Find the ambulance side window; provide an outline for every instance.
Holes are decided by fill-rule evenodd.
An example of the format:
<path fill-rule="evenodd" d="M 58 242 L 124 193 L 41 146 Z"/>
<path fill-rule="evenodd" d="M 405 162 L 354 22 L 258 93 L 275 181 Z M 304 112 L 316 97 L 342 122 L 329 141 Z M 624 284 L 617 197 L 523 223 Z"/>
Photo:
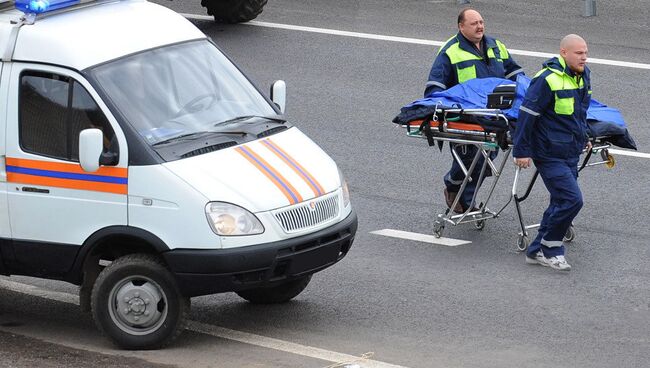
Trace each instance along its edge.
<path fill-rule="evenodd" d="M 22 73 L 20 78 L 19 107 L 19 136 L 21 148 L 26 152 L 72 161 L 78 162 L 78 144 L 80 131 L 89 128 L 98 128 L 104 132 L 104 153 L 113 152 L 116 156 L 118 151 L 115 135 L 107 119 L 85 88 L 72 78 L 51 73 L 28 71 Z"/>

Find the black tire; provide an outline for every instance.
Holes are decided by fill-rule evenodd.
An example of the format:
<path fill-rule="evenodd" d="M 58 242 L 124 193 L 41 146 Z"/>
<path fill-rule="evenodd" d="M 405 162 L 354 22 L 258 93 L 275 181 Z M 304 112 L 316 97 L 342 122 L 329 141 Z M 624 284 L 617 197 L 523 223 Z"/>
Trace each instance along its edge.
<path fill-rule="evenodd" d="M 527 236 L 525 235 L 518 237 L 517 246 L 517 251 L 521 252 L 526 251 L 529 245 L 529 240 Z"/>
<path fill-rule="evenodd" d="M 120 257 L 102 270 L 94 284 L 91 297 L 91 307 L 94 320 L 99 329 L 118 346 L 125 349 L 157 349 L 169 344 L 184 330 L 190 305 L 189 298 L 182 296 L 172 274 L 157 257 L 147 254 L 133 254 Z"/>
<path fill-rule="evenodd" d="M 248 301 L 255 304 L 275 304 L 287 302 L 301 293 L 308 285 L 311 279 L 311 275 L 310 275 L 299 278 L 272 287 L 251 289 L 237 292 L 239 296 Z"/>
<path fill-rule="evenodd" d="M 485 227 L 485 220 L 479 220 L 475 222 L 474 225 L 477 230 L 483 230 Z"/>
<path fill-rule="evenodd" d="M 208 14 L 214 16 L 216 22 L 223 23 L 237 23 L 250 21 L 258 16 L 262 11 L 268 0 L 202 0 L 201 5 L 206 8 Z"/>

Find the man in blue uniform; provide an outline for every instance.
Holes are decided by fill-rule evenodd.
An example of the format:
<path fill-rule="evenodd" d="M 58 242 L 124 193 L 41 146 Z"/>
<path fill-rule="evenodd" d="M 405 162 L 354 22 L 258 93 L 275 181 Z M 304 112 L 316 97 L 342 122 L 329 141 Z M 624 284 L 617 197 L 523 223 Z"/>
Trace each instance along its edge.
<path fill-rule="evenodd" d="M 425 97 L 433 92 L 444 90 L 469 80 L 476 78 L 498 77 L 516 80 L 517 75 L 524 72 L 521 68 L 513 59 L 502 42 L 484 34 L 484 20 L 477 11 L 467 7 L 459 13 L 457 24 L 460 32 L 448 40 L 438 52 L 431 69 L 424 94 Z M 461 184 L 465 176 L 457 162 L 454 159 L 451 169 L 444 177 L 446 187 L 444 192 L 446 201 L 450 207 L 458 193 Z M 458 213 L 464 212 L 473 203 L 470 203 L 479 185 L 478 179 L 483 161 L 482 156 L 471 174 L 472 181 L 468 183 L 454 211 Z M 464 145 L 457 150 L 465 166 L 469 168 L 473 158 L 477 151 L 476 147 L 469 145 Z"/>
<path fill-rule="evenodd" d="M 525 259 L 526 263 L 547 266 L 567 272 L 571 267 L 564 257 L 565 252 L 563 238 L 583 204 L 582 195 L 577 182 L 577 168 L 580 155 L 584 148 L 590 149 L 591 145 L 588 139 L 587 111 L 591 97 L 590 73 L 586 65 L 588 48 L 585 40 L 573 33 L 563 38 L 560 44 L 560 55 L 545 62 L 542 69 L 533 79 L 520 109 L 515 133 L 513 154 L 516 165 L 522 168 L 530 167 L 531 158 L 550 194 L 550 203 L 543 216 L 536 239 L 529 245 Z"/>

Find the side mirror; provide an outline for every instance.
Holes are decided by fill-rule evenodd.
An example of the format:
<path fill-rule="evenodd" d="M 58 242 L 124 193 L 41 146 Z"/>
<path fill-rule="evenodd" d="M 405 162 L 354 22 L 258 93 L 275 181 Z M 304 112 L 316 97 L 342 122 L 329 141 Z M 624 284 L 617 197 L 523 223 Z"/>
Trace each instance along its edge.
<path fill-rule="evenodd" d="M 282 114 L 284 113 L 286 108 L 286 83 L 282 80 L 276 80 L 271 86 L 270 95 L 271 99 L 279 108 Z"/>
<path fill-rule="evenodd" d="M 93 128 L 94 129 L 86 129 L 81 131 L 79 135 L 79 159 L 82 169 L 87 172 L 95 172 L 99 169 L 100 159 L 103 149 L 103 134 L 101 130 Z"/>

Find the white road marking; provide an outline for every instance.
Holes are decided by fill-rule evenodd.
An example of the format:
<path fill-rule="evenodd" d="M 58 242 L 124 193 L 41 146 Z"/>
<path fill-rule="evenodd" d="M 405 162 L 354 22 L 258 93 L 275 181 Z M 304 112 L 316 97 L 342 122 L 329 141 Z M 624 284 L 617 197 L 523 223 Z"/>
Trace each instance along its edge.
<path fill-rule="evenodd" d="M 340 364 L 355 364 L 362 368 L 406 368 L 406 367 L 369 359 L 359 356 L 355 356 L 290 342 L 268 337 L 193 321 L 188 321 L 188 330 L 217 337 L 266 348 L 336 363 L 336 367 Z M 0 288 L 20 293 L 70 304 L 79 305 L 79 299 L 76 295 L 44 289 L 36 286 L 15 282 L 2 277 L 0 281 Z M 94 351 L 107 354 L 130 356 L 127 351 L 121 354 L 99 347 L 75 345 L 71 347 Z M 68 346 L 60 341 L 56 343 Z M 138 356 L 143 359 L 148 359 L 144 356 Z"/>
<path fill-rule="evenodd" d="M 257 21 L 251 21 L 242 24 L 247 25 L 299 31 L 332 35 L 359 38 L 413 44 L 435 46 L 440 47 L 446 42 L 432 40 L 384 35 L 358 32 L 344 31 L 332 29 L 302 26 L 286 24 Z M 606 59 L 594 58 L 589 58 L 588 62 L 591 64 L 599 64 L 650 70 L 650 64 L 644 63 L 630 62 Z M 551 53 L 512 49 L 508 49 L 509 53 L 516 55 L 544 58 L 550 58 L 558 55 Z M 203 15 L 180 13 L 183 16 L 189 19 L 214 21 L 214 17 Z"/>
<path fill-rule="evenodd" d="M 608 149 L 609 154 L 627 156 L 642 158 L 646 158 L 650 159 L 650 155 L 649 153 L 645 153 L 633 151 L 624 150 L 616 149 Z"/>
<path fill-rule="evenodd" d="M 7 280 L 3 278 L 0 278 L 0 288 L 24 294 L 40 297 L 46 299 L 53 300 L 65 303 L 79 305 L 79 300 L 78 296 L 72 294 L 43 289 L 35 286 L 16 282 Z"/>
<path fill-rule="evenodd" d="M 277 339 L 229 329 L 217 326 L 190 321 L 188 328 L 193 331 L 240 342 L 309 357 L 332 362 L 349 364 L 354 363 L 361 367 L 376 368 L 404 368 L 404 367 L 390 364 L 378 361 L 363 359 L 359 357 L 326 350 L 314 347 L 302 345 Z"/>
<path fill-rule="evenodd" d="M 390 229 L 381 229 L 383 230 L 372 231 L 369 233 L 373 234 L 416 241 L 429 243 L 439 245 L 448 246 L 452 247 L 462 245 L 471 244 L 471 241 L 467 241 L 458 239 L 448 238 L 443 237 L 437 238 L 432 235 L 410 232 L 398 230 Z"/>

